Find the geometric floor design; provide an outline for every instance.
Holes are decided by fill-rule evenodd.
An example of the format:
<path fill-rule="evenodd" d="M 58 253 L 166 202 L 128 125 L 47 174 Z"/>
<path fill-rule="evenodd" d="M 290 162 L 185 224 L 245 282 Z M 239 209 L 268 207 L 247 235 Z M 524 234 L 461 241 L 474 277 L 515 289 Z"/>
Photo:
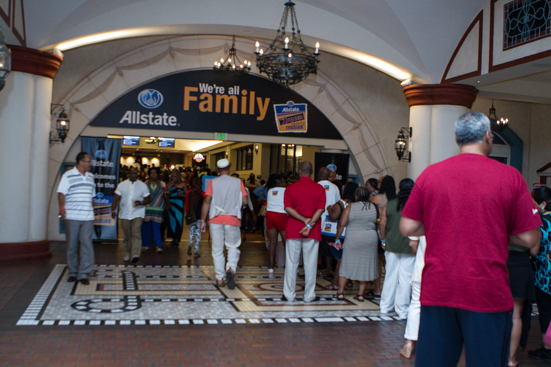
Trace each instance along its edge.
<path fill-rule="evenodd" d="M 363 303 L 353 299 L 357 290 L 350 290 L 343 301 L 333 297 L 336 292 L 322 289 L 329 282 L 322 278 L 317 278 L 316 295 L 320 297 L 319 301 L 307 303 L 302 301 L 303 281 L 297 280 L 297 299 L 293 302 L 281 301 L 284 270 L 275 269 L 274 274 L 268 274 L 267 269 L 259 267 L 238 267 L 235 290 L 214 286 L 214 267 L 208 266 L 96 265 L 90 279 L 90 285 L 86 286 L 78 282 L 68 283 L 67 265 L 57 265 L 19 320 L 16 325 L 131 325 L 226 324 L 297 323 L 334 322 L 360 322 L 397 320 L 397 316 L 380 316 L 377 301 L 366 299 Z"/>

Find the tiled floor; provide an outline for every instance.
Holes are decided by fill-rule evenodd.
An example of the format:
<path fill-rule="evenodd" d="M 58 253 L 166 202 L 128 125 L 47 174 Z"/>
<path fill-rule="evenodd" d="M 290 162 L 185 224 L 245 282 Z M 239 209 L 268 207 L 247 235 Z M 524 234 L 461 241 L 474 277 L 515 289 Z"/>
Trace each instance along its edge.
<path fill-rule="evenodd" d="M 369 302 L 359 303 L 350 296 L 345 303 L 334 300 L 330 291 L 316 291 L 324 300 L 314 305 L 299 301 L 289 304 L 280 301 L 282 270 L 269 277 L 265 268 L 267 261 L 266 250 L 259 236 L 248 236 L 248 241 L 243 243 L 236 290 L 212 286 L 212 262 L 208 240 L 201 243 L 202 258 L 194 259 L 186 254 L 186 248 L 166 248 L 164 253 L 147 252 L 142 254 L 139 266 L 124 266 L 120 244 L 95 244 L 97 266 L 91 284 L 87 286 L 67 282 L 65 248 L 63 243 L 52 243 L 53 258 L 48 259 L 0 264 L 0 366 L 357 366 L 414 366 L 414 361 L 401 358 L 398 353 L 403 343 L 404 322 L 377 318 L 377 304 Z M 537 348 L 540 343 L 538 322 L 534 316 L 528 349 Z M 531 360 L 523 350 L 517 354 L 522 366 L 550 366 L 546 362 Z M 318 278 L 319 287 L 327 283 L 324 279 Z"/>
<path fill-rule="evenodd" d="M 316 322 L 347 322 L 391 320 L 398 319 L 384 316 L 380 319 L 377 304 L 368 300 L 361 303 L 352 297 L 356 292 L 351 290 L 344 300 L 333 298 L 335 292 L 322 289 L 330 282 L 319 277 L 316 291 L 321 300 L 305 304 L 301 299 L 304 281 L 297 281 L 297 299 L 292 302 L 281 301 L 284 271 L 278 270 L 270 275 L 265 267 L 242 267 L 237 270 L 237 288 L 218 287 L 213 284 L 214 270 L 212 266 L 138 265 L 96 265 L 90 280 L 90 285 L 86 286 L 78 282 L 68 283 L 66 265 L 58 263 L 16 325 L 134 325 L 185 324 L 279 323 Z"/>

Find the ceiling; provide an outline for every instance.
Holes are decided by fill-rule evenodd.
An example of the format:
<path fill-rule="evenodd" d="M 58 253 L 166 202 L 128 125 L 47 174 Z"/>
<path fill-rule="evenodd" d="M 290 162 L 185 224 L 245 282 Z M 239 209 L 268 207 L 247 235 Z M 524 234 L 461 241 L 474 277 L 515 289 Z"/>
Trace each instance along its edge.
<path fill-rule="evenodd" d="M 464 32 L 482 9 L 488 6 L 489 0 L 419 0 L 415 1 L 393 0 L 296 0 L 296 11 L 305 44 L 312 45 L 319 40 L 321 44 L 321 52 L 329 52 L 361 62 L 383 71 L 400 81 L 412 77 L 417 83 L 439 83 L 446 67 Z M 285 0 L 203 0 L 199 1 L 181 0 L 48 0 L 24 0 L 27 46 L 47 50 L 59 47 L 62 51 L 92 43 L 148 36 L 210 34 L 235 35 L 253 40 L 270 41 L 274 36 L 282 15 Z M 529 64 L 461 82 L 476 86 L 481 92 L 480 96 L 496 97 L 550 103 L 551 61 L 540 61 Z M 14 37 L 6 30 L 8 43 L 16 43 Z M 66 43 L 75 40 L 82 42 L 75 44 Z"/>

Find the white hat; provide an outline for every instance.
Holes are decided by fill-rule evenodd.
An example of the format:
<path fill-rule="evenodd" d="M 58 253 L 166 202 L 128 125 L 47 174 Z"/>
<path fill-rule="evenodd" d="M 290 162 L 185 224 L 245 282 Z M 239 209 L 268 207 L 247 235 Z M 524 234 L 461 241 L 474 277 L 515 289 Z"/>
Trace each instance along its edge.
<path fill-rule="evenodd" d="M 217 168 L 220 169 L 224 169 L 229 167 L 230 165 L 230 163 L 228 159 L 221 159 L 217 161 Z"/>

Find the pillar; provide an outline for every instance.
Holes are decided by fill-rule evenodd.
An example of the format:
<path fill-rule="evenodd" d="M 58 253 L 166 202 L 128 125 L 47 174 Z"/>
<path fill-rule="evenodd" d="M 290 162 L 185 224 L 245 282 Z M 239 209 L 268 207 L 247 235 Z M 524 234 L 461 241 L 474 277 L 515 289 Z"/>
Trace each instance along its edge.
<path fill-rule="evenodd" d="M 413 155 L 408 167 L 408 177 L 415 180 L 425 168 L 434 163 L 441 161 L 459 153 L 459 148 L 455 142 L 455 136 L 454 123 L 460 115 L 470 110 L 478 92 L 476 88 L 468 85 L 448 84 L 428 85 L 412 85 L 404 87 L 403 90 L 410 108 L 410 126 L 412 130 L 412 136 L 410 140 L 410 150 Z"/>
<path fill-rule="evenodd" d="M 2 192 L 0 196 L 0 261 L 21 260 L 51 256 L 47 236 L 49 137 L 51 123 L 50 112 L 53 79 L 61 64 L 62 58 L 56 55 L 20 46 L 9 46 L 12 53 L 12 71 L 6 80 L 5 88 L 0 92 L 0 185 Z"/>

